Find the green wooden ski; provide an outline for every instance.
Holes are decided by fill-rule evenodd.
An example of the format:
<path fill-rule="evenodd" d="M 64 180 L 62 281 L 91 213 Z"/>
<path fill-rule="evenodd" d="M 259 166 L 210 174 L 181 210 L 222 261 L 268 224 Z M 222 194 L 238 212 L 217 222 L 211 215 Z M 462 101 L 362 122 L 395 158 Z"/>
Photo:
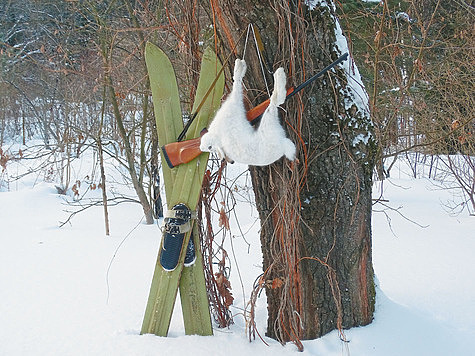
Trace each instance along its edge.
<path fill-rule="evenodd" d="M 211 319 L 203 269 L 203 261 L 200 246 L 198 226 L 195 222 L 193 229 L 194 244 L 197 248 L 196 261 L 191 267 L 184 267 L 180 281 L 180 296 L 186 334 L 212 335 Z M 224 75 L 221 74 L 197 115 L 185 138 L 191 139 L 199 136 L 202 129 L 208 126 L 209 122 L 219 107 L 224 88 Z M 192 112 L 196 111 L 212 84 L 221 68 L 221 64 L 212 50 L 208 48 L 203 55 L 198 85 L 196 91 Z M 192 210 L 196 210 L 201 190 L 203 179 L 207 165 L 209 154 L 202 154 L 195 161 L 195 171 L 192 183 L 190 185 L 184 178 L 183 182 L 191 188 L 188 198 L 189 206 Z M 178 169 L 178 178 L 186 170 L 187 174 L 192 175 L 188 168 Z M 179 187 L 177 178 L 172 196 Z M 196 317 L 198 310 L 203 312 L 201 318 Z M 205 324 L 205 316 L 209 322 Z"/>
<path fill-rule="evenodd" d="M 178 287 L 180 288 L 180 293 L 186 334 L 212 335 L 212 329 L 202 263 L 202 258 L 196 224 L 194 224 L 194 240 L 196 248 L 196 260 L 193 266 L 183 268 L 183 263 L 186 249 L 191 233 L 186 233 L 178 265 L 173 271 L 165 271 L 162 267 L 158 257 L 155 269 L 143 323 L 141 333 L 152 333 L 162 336 L 167 335 Z M 162 145 L 175 141 L 183 126 L 178 90 L 174 71 L 168 57 L 157 47 L 148 42 L 145 54 L 152 92 L 159 142 Z M 168 209 L 179 203 L 185 203 L 191 210 L 195 210 L 198 202 L 202 181 L 207 164 L 208 154 L 203 154 L 194 160 L 175 169 L 170 169 L 166 164 L 162 165 Z M 193 124 L 188 131 L 186 139 L 198 137 L 200 133 L 219 106 L 224 86 L 224 78 L 222 74 L 213 89 L 206 99 Z M 195 110 L 202 100 L 221 67 L 221 65 L 212 50 L 207 49 L 203 56 L 200 78 L 195 98 L 193 110 Z M 162 154 L 162 162 L 166 161 Z"/>

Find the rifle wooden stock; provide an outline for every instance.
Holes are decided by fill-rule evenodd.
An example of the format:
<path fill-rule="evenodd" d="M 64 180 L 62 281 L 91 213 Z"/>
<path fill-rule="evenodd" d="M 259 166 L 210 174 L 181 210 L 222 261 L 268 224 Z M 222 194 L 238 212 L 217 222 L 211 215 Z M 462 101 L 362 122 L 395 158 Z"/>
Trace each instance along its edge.
<path fill-rule="evenodd" d="M 270 98 L 262 102 L 253 108 L 247 111 L 246 116 L 248 121 L 249 121 L 254 124 L 254 120 L 258 119 L 264 113 L 270 102 Z M 287 89 L 286 96 L 286 97 L 290 95 L 294 90 L 294 89 L 295 88 L 291 87 Z"/>
<path fill-rule="evenodd" d="M 189 140 L 170 143 L 163 146 L 162 151 L 164 157 L 169 167 L 172 168 L 176 167 L 178 165 L 189 162 L 201 154 L 200 145 L 201 137 L 197 137 L 197 138 Z"/>
<path fill-rule="evenodd" d="M 194 139 L 170 143 L 162 146 L 162 153 L 169 167 L 173 168 L 181 164 L 189 162 L 201 154 L 200 146 L 201 136 Z M 268 99 L 247 111 L 246 116 L 248 121 L 249 121 L 253 124 L 261 117 L 270 103 L 270 99 Z M 287 90 L 286 96 L 289 96 L 294 90 L 293 86 Z"/>

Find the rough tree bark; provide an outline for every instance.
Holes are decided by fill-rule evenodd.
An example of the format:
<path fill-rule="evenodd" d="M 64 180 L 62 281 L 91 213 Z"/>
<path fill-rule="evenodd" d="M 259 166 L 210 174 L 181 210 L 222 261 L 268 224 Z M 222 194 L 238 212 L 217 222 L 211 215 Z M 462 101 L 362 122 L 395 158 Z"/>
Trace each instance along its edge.
<path fill-rule="evenodd" d="M 299 163 L 292 164 L 282 159 L 271 166 L 251 169 L 253 184 L 262 227 L 261 234 L 264 276 L 261 284 L 266 286 L 268 306 L 268 322 L 267 335 L 284 341 L 316 338 L 335 329 L 342 329 L 370 323 L 373 317 L 375 298 L 371 252 L 371 195 L 374 146 L 370 134 L 372 126 L 368 114 L 362 109 L 361 100 L 348 84 L 347 76 L 341 67 L 318 80 L 301 94 L 285 104 L 286 113 L 282 112 L 289 136 L 297 144 Z M 250 22 L 259 28 L 265 46 L 266 56 L 274 69 L 282 65 L 289 74 L 289 86 L 298 84 L 336 59 L 341 54 L 336 45 L 334 5 L 317 4 L 312 11 L 301 1 L 224 1 L 210 0 L 207 11 L 216 24 L 225 55 L 236 45 L 240 57 L 244 44 L 237 41 Z M 254 47 L 249 41 L 246 56 L 249 71 L 246 76 L 249 100 L 255 105 L 266 98 L 263 77 Z M 355 63 L 347 61 L 344 65 L 351 71 Z"/>

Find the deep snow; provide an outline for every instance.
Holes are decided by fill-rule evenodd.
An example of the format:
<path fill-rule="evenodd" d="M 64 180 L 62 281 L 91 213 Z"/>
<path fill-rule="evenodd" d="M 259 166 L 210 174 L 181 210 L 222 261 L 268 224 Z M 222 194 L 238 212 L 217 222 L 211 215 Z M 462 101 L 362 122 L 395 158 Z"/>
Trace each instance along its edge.
<path fill-rule="evenodd" d="M 0 189 L 0 355 L 249 355 L 298 355 L 295 345 L 284 346 L 266 337 L 267 346 L 258 339 L 250 344 L 247 339 L 241 309 L 249 296 L 254 279 L 261 273 L 261 259 L 256 210 L 242 198 L 236 210 L 246 241 L 235 232 L 233 246 L 244 286 L 242 290 L 234 260 L 231 282 L 235 299 L 235 324 L 226 330 L 215 329 L 213 337 L 184 336 L 178 300 L 168 338 L 139 334 L 160 240 L 159 225 L 148 226 L 143 223 L 141 207 L 133 202 L 110 207 L 111 237 L 104 236 L 102 206 L 94 207 L 74 217 L 70 223 L 59 229 L 59 223 L 67 218 L 68 202 L 73 198 L 58 195 L 53 182 L 44 182 L 44 172 L 31 174 Z M 335 331 L 318 340 L 305 341 L 303 355 L 376 355 L 475 355 L 471 342 L 475 336 L 475 287 L 473 254 L 475 250 L 475 218 L 466 215 L 450 216 L 441 204 L 452 196 L 450 192 L 437 189 L 431 180 L 411 178 L 405 162 L 399 162 L 390 179 L 385 181 L 383 187 L 375 183 L 374 196 L 378 197 L 381 190 L 390 207 L 399 209 L 380 212 L 385 208 L 377 203 L 373 217 L 373 259 L 377 282 L 377 301 L 375 319 L 371 325 L 345 331 L 349 344 L 341 343 Z M 81 179 L 92 172 L 92 156 L 85 154 L 74 165 L 72 180 Z M 1 178 L 12 177 L 30 168 L 39 162 L 21 160 L 9 163 Z M 257 319 L 260 332 L 264 334 L 266 326 L 266 304 L 264 294 L 259 301 Z M 109 188 L 131 194 L 127 187 L 119 184 L 119 177 L 110 160 L 106 169 L 118 181 Z M 249 194 L 249 181 L 244 174 L 238 181 L 240 193 Z M 245 166 L 233 166 L 228 173 L 231 177 L 245 170 Z M 18 146 L 10 146 L 10 152 L 18 151 Z M 86 194 L 99 196 L 99 191 Z"/>

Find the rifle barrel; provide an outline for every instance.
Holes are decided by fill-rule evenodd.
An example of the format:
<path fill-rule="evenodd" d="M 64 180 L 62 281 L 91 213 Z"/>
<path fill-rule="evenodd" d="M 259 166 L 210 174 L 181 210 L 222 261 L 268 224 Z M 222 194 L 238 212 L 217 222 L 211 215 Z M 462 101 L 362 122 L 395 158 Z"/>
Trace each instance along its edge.
<path fill-rule="evenodd" d="M 348 55 L 348 53 L 346 53 L 341 56 L 335 61 L 313 76 L 295 88 L 291 93 L 286 96 L 286 100 L 290 98 L 297 93 L 303 89 L 315 80 L 340 63 L 347 59 Z"/>

